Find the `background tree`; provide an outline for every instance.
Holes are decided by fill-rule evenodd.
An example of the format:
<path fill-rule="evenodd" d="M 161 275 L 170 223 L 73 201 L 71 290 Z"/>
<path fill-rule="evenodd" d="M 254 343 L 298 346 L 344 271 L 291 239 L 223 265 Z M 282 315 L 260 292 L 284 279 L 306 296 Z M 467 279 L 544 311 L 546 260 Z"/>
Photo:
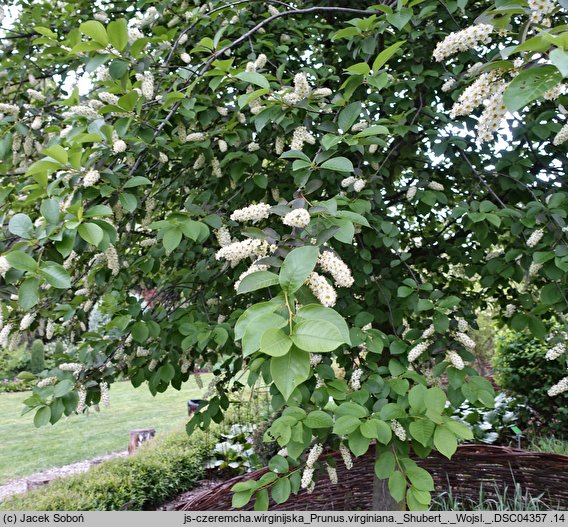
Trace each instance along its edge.
<path fill-rule="evenodd" d="M 108 384 L 125 377 L 155 393 L 182 386 L 194 368 L 209 366 L 216 376 L 206 395 L 209 403 L 188 423 L 188 431 L 222 420 L 231 392 L 260 381 L 269 384 L 273 410 L 283 412 L 266 435 L 282 447 L 262 480 L 235 487 L 235 507 L 255 496 L 257 509 L 267 508 L 269 492 L 278 503 L 303 487 L 310 491 L 324 469 L 335 478 L 326 450 L 339 448 L 347 466 L 377 440 L 376 472 L 396 501 L 413 509 L 428 508 L 433 479 L 410 458 L 411 452 L 424 457 L 434 448 L 449 457 L 470 431 L 445 414 L 446 400 L 493 403 L 493 387 L 470 367 L 474 344 L 467 331 L 476 327 L 475 313 L 491 304 L 503 323 L 545 339 L 550 321 L 566 312 L 565 161 L 561 83 L 566 71 L 566 37 L 557 24 L 566 16 L 562 2 L 537 6 L 501 0 L 495 9 L 487 2 L 426 0 L 346 7 L 327 2 L 197 2 L 101 2 L 11 2 L 1 53 L 2 85 L 0 159 L 2 219 L 2 346 L 16 346 L 20 331 L 44 331 L 47 337 L 64 336 L 77 344 L 59 366 L 43 374 L 27 403 L 39 427 L 107 398 Z M 93 306 L 103 315 L 102 323 L 87 327 Z M 471 112 L 482 103 L 487 108 L 478 120 Z M 451 87 L 475 86 L 460 97 Z M 443 39 L 475 22 L 482 25 Z M 568 389 L 564 379 L 554 393 Z M 552 334 L 551 347 L 562 342 Z"/>

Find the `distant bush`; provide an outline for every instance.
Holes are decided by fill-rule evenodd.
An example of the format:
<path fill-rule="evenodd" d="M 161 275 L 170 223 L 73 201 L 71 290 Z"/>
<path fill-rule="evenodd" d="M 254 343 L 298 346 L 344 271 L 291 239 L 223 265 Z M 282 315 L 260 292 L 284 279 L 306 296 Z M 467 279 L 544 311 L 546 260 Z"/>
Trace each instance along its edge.
<path fill-rule="evenodd" d="M 497 336 L 494 363 L 496 374 L 496 380 L 500 386 L 514 396 L 520 402 L 526 403 L 532 410 L 537 421 L 535 425 L 566 434 L 568 430 L 568 392 L 552 397 L 548 396 L 547 390 L 566 375 L 566 366 L 564 357 L 549 361 L 545 359 L 546 353 L 551 346 L 547 343 L 534 338 L 528 334 L 504 330 Z M 528 422 L 523 424 L 527 426 Z"/>
<path fill-rule="evenodd" d="M 58 511 L 97 510 L 141 510 L 150 509 L 182 492 L 191 488 L 204 474 L 204 462 L 210 450 L 209 443 L 204 432 L 197 430 L 190 437 L 184 432 L 176 432 L 162 436 L 142 446 L 136 453 L 129 457 L 111 460 L 92 468 L 88 472 L 57 480 L 45 487 L 34 490 L 25 494 L 12 496 L 0 504 L 0 510 L 35 510 Z"/>
<path fill-rule="evenodd" d="M 16 376 L 19 372 L 27 370 L 30 368 L 30 358 L 29 353 L 25 345 L 22 345 L 10 350 L 3 348 L 0 349 L 0 378 L 4 379 L 6 378 L 10 379 Z"/>
<path fill-rule="evenodd" d="M 30 367 L 33 374 L 42 372 L 45 368 L 45 351 L 43 342 L 40 340 L 36 340 L 32 343 L 31 350 Z"/>

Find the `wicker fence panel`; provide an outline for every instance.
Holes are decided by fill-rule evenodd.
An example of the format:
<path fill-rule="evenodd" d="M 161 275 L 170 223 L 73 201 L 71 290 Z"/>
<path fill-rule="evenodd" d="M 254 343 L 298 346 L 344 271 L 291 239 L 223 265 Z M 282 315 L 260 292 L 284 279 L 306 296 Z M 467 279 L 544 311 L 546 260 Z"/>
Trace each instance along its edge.
<path fill-rule="evenodd" d="M 564 509 L 568 507 L 568 456 L 530 452 L 504 447 L 485 445 L 460 445 L 455 455 L 449 460 L 438 454 L 434 454 L 423 460 L 415 460 L 433 475 L 437 493 L 451 489 L 453 496 L 477 501 L 482 483 L 486 497 L 493 498 L 495 486 L 502 489 L 506 486 L 511 490 L 517 482 L 524 491 L 535 497 L 543 495 L 541 499 L 552 506 Z M 341 461 L 337 462 L 339 485 L 332 485 L 326 476 L 320 478 L 313 493 L 309 494 L 303 490 L 281 505 L 271 502 L 270 510 L 370 510 L 372 499 L 373 455 L 372 451 L 355 460 L 354 467 L 348 472 Z M 231 510 L 231 488 L 235 483 L 253 478 L 257 479 L 268 470 L 262 469 L 231 479 L 213 488 L 196 494 L 178 506 L 178 510 Z M 244 510 L 251 510 L 254 505 L 251 501 Z"/>

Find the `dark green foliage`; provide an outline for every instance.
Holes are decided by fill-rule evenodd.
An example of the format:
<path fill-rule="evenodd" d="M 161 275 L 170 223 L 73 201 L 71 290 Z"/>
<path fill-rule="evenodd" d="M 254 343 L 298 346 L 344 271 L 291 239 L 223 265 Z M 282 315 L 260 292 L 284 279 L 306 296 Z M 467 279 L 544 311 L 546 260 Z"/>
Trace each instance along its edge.
<path fill-rule="evenodd" d="M 149 509 L 182 492 L 191 488 L 203 475 L 203 462 L 208 449 L 204 432 L 196 431 L 190 438 L 183 432 L 176 432 L 157 439 L 141 447 L 139 451 L 130 457 L 112 460 L 93 468 L 89 472 L 56 481 L 46 487 L 38 489 L 23 495 L 16 495 L 0 504 L 0 510 L 44 510 L 48 511 L 105 510 L 140 510 Z"/>
<path fill-rule="evenodd" d="M 30 366 L 32 373 L 39 373 L 45 369 L 45 352 L 44 345 L 42 341 L 38 339 L 34 341 L 31 347 L 31 353 Z"/>
<path fill-rule="evenodd" d="M 511 331 L 503 331 L 497 338 L 494 364 L 497 374 L 496 378 L 500 386 L 530 406 L 534 412 L 537 422 L 535 423 L 542 431 L 542 427 L 566 433 L 568 432 L 568 392 L 552 397 L 548 397 L 547 390 L 565 375 L 566 368 L 564 356 L 548 362 L 545 358 L 546 352 L 551 346 L 545 342 L 539 340 L 526 333 L 519 333 Z M 525 426 L 530 423 L 524 422 Z"/>
<path fill-rule="evenodd" d="M 7 378 L 12 378 L 20 372 L 28 369 L 30 364 L 30 359 L 28 351 L 24 345 L 12 350 L 9 350 L 4 348 L 0 349 L 0 376 L 2 379 Z"/>

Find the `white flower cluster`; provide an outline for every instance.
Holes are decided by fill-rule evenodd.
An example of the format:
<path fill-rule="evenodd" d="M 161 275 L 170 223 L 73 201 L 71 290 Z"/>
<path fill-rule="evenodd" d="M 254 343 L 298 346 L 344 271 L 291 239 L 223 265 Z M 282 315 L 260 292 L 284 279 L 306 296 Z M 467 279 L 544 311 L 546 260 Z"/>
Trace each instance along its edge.
<path fill-rule="evenodd" d="M 9 340 L 12 328 L 12 324 L 6 324 L 2 329 L 0 332 L 0 347 L 6 348 L 8 345 Z"/>
<path fill-rule="evenodd" d="M 554 11 L 555 7 L 555 2 L 552 0 L 528 0 L 528 5 L 531 10 L 531 22 L 537 24 L 543 21 L 543 25 L 548 26 L 548 25 L 544 19 Z"/>
<path fill-rule="evenodd" d="M 411 363 L 415 361 L 419 356 L 429 348 L 432 343 L 431 339 L 420 343 L 413 347 L 408 353 L 407 359 Z"/>
<path fill-rule="evenodd" d="M 508 83 L 501 81 L 497 83 L 491 96 L 485 104 L 485 108 L 479 118 L 477 126 L 477 138 L 480 143 L 492 140 L 494 134 L 498 129 L 507 113 L 507 109 L 503 99 L 503 95 Z"/>
<path fill-rule="evenodd" d="M 47 339 L 47 340 L 51 340 L 53 337 L 55 332 L 56 326 L 53 320 L 49 319 L 47 322 L 45 335 Z"/>
<path fill-rule="evenodd" d="M 256 259 L 264 257 L 275 250 L 277 246 L 271 246 L 266 240 L 251 239 L 247 239 L 242 241 L 234 242 L 228 245 L 221 247 L 215 256 L 217 260 L 224 259 L 228 260 L 233 266 L 238 264 L 241 261 L 249 257 L 253 257 Z"/>
<path fill-rule="evenodd" d="M 341 443 L 339 448 L 340 454 L 347 470 L 349 470 L 353 467 L 353 463 L 350 451 L 343 443 Z"/>
<path fill-rule="evenodd" d="M 433 324 L 432 324 L 425 330 L 424 330 L 420 338 L 423 339 L 427 339 L 434 335 L 435 331 L 435 328 Z"/>
<path fill-rule="evenodd" d="M 368 128 L 369 124 L 367 121 L 362 120 L 357 123 L 354 124 L 351 128 L 351 132 L 356 133 Z"/>
<path fill-rule="evenodd" d="M 126 151 L 127 147 L 126 143 L 122 139 L 121 140 L 116 132 L 117 131 L 113 131 L 112 136 L 112 148 L 114 153 L 121 153 L 125 151 Z"/>
<path fill-rule="evenodd" d="M 406 199 L 409 200 L 413 200 L 416 195 L 417 191 L 418 190 L 416 186 L 412 186 L 408 188 L 406 194 Z"/>
<path fill-rule="evenodd" d="M 308 489 L 313 481 L 314 468 L 306 466 L 302 474 L 301 483 L 301 488 L 304 489 Z"/>
<path fill-rule="evenodd" d="M 332 307 L 336 304 L 337 298 L 337 294 L 333 287 L 330 285 L 324 277 L 315 272 L 312 272 L 307 279 L 306 283 L 312 292 L 321 304 L 327 307 Z"/>
<path fill-rule="evenodd" d="M 534 231 L 533 231 L 527 240 L 526 244 L 528 248 L 533 248 L 539 243 L 542 238 L 544 234 L 544 230 L 542 229 L 538 229 Z"/>
<path fill-rule="evenodd" d="M 73 372 L 77 377 L 83 367 L 80 363 L 63 363 L 58 366 L 58 368 L 62 371 L 69 372 Z"/>
<path fill-rule="evenodd" d="M 529 277 L 529 278 L 534 276 L 538 274 L 542 268 L 543 264 L 532 262 L 529 267 L 528 273 Z"/>
<path fill-rule="evenodd" d="M 230 219 L 234 221 L 241 222 L 251 221 L 252 223 L 256 223 L 260 221 L 269 217 L 270 211 L 270 205 L 263 203 L 259 203 L 250 205 L 241 209 L 236 210 L 231 214 Z"/>
<path fill-rule="evenodd" d="M 88 106 L 82 105 L 76 106 L 71 106 L 68 111 L 62 113 L 64 118 L 77 117 L 83 117 L 93 119 L 97 119 L 100 117 L 97 111 L 92 108 Z"/>
<path fill-rule="evenodd" d="M 453 120 L 456 116 L 468 115 L 476 108 L 483 103 L 483 101 L 490 97 L 494 90 L 499 76 L 498 71 L 492 70 L 481 75 L 469 86 L 464 90 L 450 111 L 450 116 Z"/>
<path fill-rule="evenodd" d="M 353 371 L 350 383 L 351 387 L 353 391 L 357 391 L 361 388 L 361 384 L 360 381 L 363 373 L 362 369 L 358 368 Z"/>
<path fill-rule="evenodd" d="M 499 248 L 491 251 L 485 256 L 485 261 L 489 261 L 498 257 L 502 256 L 505 252 L 503 248 Z"/>
<path fill-rule="evenodd" d="M 433 55 L 436 61 L 441 61 L 450 56 L 456 53 L 469 50 L 481 43 L 486 44 L 491 42 L 490 34 L 493 30 L 493 26 L 486 24 L 478 24 L 457 32 L 452 33 L 446 37 L 443 41 L 439 42 L 434 50 Z"/>
<path fill-rule="evenodd" d="M 228 145 L 226 141 L 222 139 L 219 139 L 217 142 L 218 147 L 220 152 L 223 153 L 227 152 L 228 148 Z"/>
<path fill-rule="evenodd" d="M 186 140 L 188 142 L 197 142 L 204 141 L 206 138 L 206 134 L 202 132 L 195 132 L 187 135 Z"/>
<path fill-rule="evenodd" d="M 307 130 L 305 126 L 300 126 L 294 130 L 293 137 L 290 146 L 291 150 L 295 150 L 302 151 L 304 143 L 306 142 L 309 144 L 315 144 L 315 137 Z"/>
<path fill-rule="evenodd" d="M 101 401 L 104 406 L 107 407 L 110 405 L 109 387 L 107 382 L 101 382 L 99 386 L 100 387 Z"/>
<path fill-rule="evenodd" d="M 340 258 L 330 251 L 325 251 L 318 257 L 318 263 L 322 270 L 332 276 L 337 287 L 350 287 L 354 284 L 354 279 L 349 268 Z"/>
<path fill-rule="evenodd" d="M 550 397 L 553 397 L 560 394 L 565 392 L 568 391 L 568 377 L 565 377 L 560 381 L 556 384 L 551 387 L 547 392 Z"/>
<path fill-rule="evenodd" d="M 314 367 L 321 363 L 323 359 L 322 355 L 320 354 L 315 353 L 310 355 L 310 366 Z"/>
<path fill-rule="evenodd" d="M 444 186 L 438 182 L 432 181 L 427 184 L 429 189 L 437 191 L 442 191 L 444 190 Z"/>
<path fill-rule="evenodd" d="M 211 165 L 212 173 L 216 178 L 220 178 L 222 177 L 222 173 L 220 163 L 217 157 L 213 157 L 211 161 Z"/>
<path fill-rule="evenodd" d="M 167 163 L 169 159 L 167 155 L 163 152 L 159 152 L 159 161 L 162 163 Z"/>
<path fill-rule="evenodd" d="M 265 265 L 261 265 L 254 263 L 247 269 L 247 270 L 240 274 L 240 275 L 238 279 L 235 283 L 234 285 L 234 289 L 238 291 L 238 289 L 242 280 L 247 276 L 255 272 L 260 271 L 267 271 L 269 266 Z"/>
<path fill-rule="evenodd" d="M 561 129 L 555 136 L 553 140 L 553 144 L 556 146 L 562 144 L 568 140 L 568 124 L 565 124 Z"/>
<path fill-rule="evenodd" d="M 557 344 L 552 348 L 547 351 L 546 356 L 545 355 L 546 360 L 554 360 L 563 355 L 566 353 L 566 347 L 564 343 L 561 342 Z"/>
<path fill-rule="evenodd" d="M 20 330 L 23 331 L 27 330 L 32 324 L 34 321 L 37 315 L 36 313 L 28 313 L 21 319 L 20 324 Z"/>
<path fill-rule="evenodd" d="M 451 78 L 452 79 L 449 79 L 442 85 L 441 90 L 444 92 L 448 92 L 454 87 L 456 83 L 455 79 Z"/>
<path fill-rule="evenodd" d="M 228 228 L 224 225 L 214 232 L 218 243 L 220 247 L 224 247 L 231 244 L 231 237 Z"/>
<path fill-rule="evenodd" d="M 338 482 L 338 477 L 336 468 L 331 466 L 328 463 L 326 467 L 328 475 L 331 484 L 336 485 Z"/>
<path fill-rule="evenodd" d="M 395 435 L 402 441 L 406 441 L 407 437 L 406 431 L 399 422 L 395 419 L 393 419 L 390 423 L 391 428 Z"/>
<path fill-rule="evenodd" d="M 16 117 L 18 116 L 20 109 L 18 106 L 12 104 L 0 103 L 0 114 L 7 114 Z"/>
<path fill-rule="evenodd" d="M 504 315 L 507 318 L 509 318 L 513 316 L 513 315 L 516 311 L 516 306 L 513 304 L 507 304 L 505 308 Z"/>
<path fill-rule="evenodd" d="M 252 142 L 247 145 L 247 150 L 250 152 L 258 151 L 260 149 L 260 145 L 259 144 L 255 142 Z"/>
<path fill-rule="evenodd" d="M 472 351 L 475 349 L 476 345 L 475 341 L 469 337 L 466 333 L 461 332 L 457 332 L 455 335 L 455 339 L 467 349 L 467 350 Z"/>
<path fill-rule="evenodd" d="M 459 318 L 458 317 L 457 322 L 458 331 L 463 333 L 467 332 L 469 328 L 469 324 L 468 323 L 465 319 L 461 318 Z"/>
<path fill-rule="evenodd" d="M 285 141 L 283 136 L 278 136 L 275 141 L 275 152 L 277 155 L 281 155 L 283 153 L 285 145 Z"/>
<path fill-rule="evenodd" d="M 342 188 L 346 188 L 350 186 L 351 185 L 353 185 L 353 189 L 355 192 L 359 192 L 365 187 L 366 183 L 364 179 L 353 177 L 355 176 L 350 176 L 348 177 L 343 179 L 340 184 Z"/>
<path fill-rule="evenodd" d="M 464 369 L 465 365 L 464 361 L 461 357 L 457 352 L 453 350 L 449 350 L 446 355 L 446 360 L 454 367 L 459 370 L 460 370 Z"/>
<path fill-rule="evenodd" d="M 544 99 L 549 100 L 555 100 L 559 97 L 564 94 L 565 90 L 565 85 L 561 84 L 559 84 L 554 87 L 546 91 L 542 95 Z"/>
<path fill-rule="evenodd" d="M 299 101 L 309 96 L 310 91 L 310 87 L 307 80 L 305 73 L 297 73 L 294 78 L 294 88 L 295 86 L 294 92 L 298 98 Z"/>
<path fill-rule="evenodd" d="M 26 90 L 26 92 L 30 98 L 30 99 L 35 100 L 42 102 L 45 101 L 46 97 L 40 92 L 31 88 Z"/>
<path fill-rule="evenodd" d="M 318 88 L 313 91 L 312 94 L 315 97 L 328 97 L 332 95 L 333 93 L 331 89 L 327 88 Z"/>
<path fill-rule="evenodd" d="M 141 85 L 141 92 L 144 98 L 149 100 L 153 99 L 154 91 L 154 78 L 151 72 L 146 71 L 143 75 L 140 75 Z"/>
<path fill-rule="evenodd" d="M 78 393 L 78 402 L 76 410 L 77 413 L 80 414 L 85 410 L 85 406 L 87 394 L 86 388 L 83 385 L 79 386 L 77 391 Z"/>
<path fill-rule="evenodd" d="M 198 170 L 204 167 L 206 160 L 206 159 L 203 153 L 201 153 L 194 162 L 193 167 L 194 170 Z"/>
<path fill-rule="evenodd" d="M 191 56 L 186 52 L 182 52 L 180 55 L 180 59 L 186 64 L 190 64 L 192 59 L 191 60 Z"/>
<path fill-rule="evenodd" d="M 269 4 L 267 8 L 268 9 L 268 13 L 272 16 L 279 14 L 279 11 L 274 6 Z"/>
<path fill-rule="evenodd" d="M 98 95 L 99 99 L 103 102 L 109 105 L 117 105 L 118 103 L 119 98 L 115 95 L 108 92 L 99 92 Z"/>
<path fill-rule="evenodd" d="M 52 376 L 40 380 L 37 384 L 37 388 L 42 388 L 56 384 L 58 381 L 57 377 Z"/>
<path fill-rule="evenodd" d="M 87 188 L 93 186 L 99 181 L 100 177 L 100 172 L 94 169 L 90 169 L 85 175 L 83 179 L 83 187 Z"/>
<path fill-rule="evenodd" d="M 149 355 L 150 353 L 150 351 L 144 348 L 140 347 L 138 347 L 136 351 L 136 357 L 144 357 Z"/>
<path fill-rule="evenodd" d="M 302 208 L 298 208 L 293 210 L 285 215 L 282 219 L 282 224 L 289 226 L 302 229 L 306 227 L 310 222 L 310 214 L 307 210 Z"/>
<path fill-rule="evenodd" d="M 111 270 L 113 276 L 115 276 L 119 273 L 120 267 L 119 259 L 118 254 L 115 247 L 111 244 L 107 248 L 104 253 L 106 258 L 107 267 Z"/>

